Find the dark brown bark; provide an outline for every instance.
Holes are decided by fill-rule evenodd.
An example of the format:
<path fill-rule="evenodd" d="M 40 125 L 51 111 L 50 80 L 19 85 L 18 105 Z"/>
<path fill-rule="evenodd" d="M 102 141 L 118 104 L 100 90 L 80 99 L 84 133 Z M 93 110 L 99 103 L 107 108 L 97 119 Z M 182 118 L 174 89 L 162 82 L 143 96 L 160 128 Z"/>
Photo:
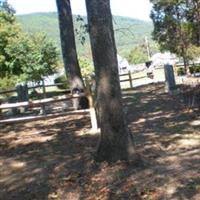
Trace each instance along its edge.
<path fill-rule="evenodd" d="M 96 156 L 97 161 L 107 161 L 128 160 L 130 155 L 134 152 L 133 145 L 127 126 L 123 110 L 121 91 L 118 72 L 117 54 L 115 42 L 114 35 L 112 20 L 112 16 L 110 8 L 110 0 L 86 0 L 90 38 L 94 63 L 95 67 L 95 71 L 97 86 L 97 105 L 99 114 L 101 133 L 101 137 Z"/>
<path fill-rule="evenodd" d="M 70 84 L 72 90 L 74 88 L 83 89 L 84 86 L 82 78 L 78 61 L 76 48 L 75 41 L 74 31 L 72 14 L 70 0 L 56 0 L 58 13 L 58 17 L 60 30 L 60 34 L 62 51 L 64 64 L 65 70 L 67 75 L 70 79 Z"/>

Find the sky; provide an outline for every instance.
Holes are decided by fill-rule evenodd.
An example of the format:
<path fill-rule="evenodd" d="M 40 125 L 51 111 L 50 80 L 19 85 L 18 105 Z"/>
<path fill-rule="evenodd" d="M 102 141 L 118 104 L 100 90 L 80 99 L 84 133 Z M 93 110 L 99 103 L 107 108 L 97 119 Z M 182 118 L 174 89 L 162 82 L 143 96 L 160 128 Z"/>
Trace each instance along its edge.
<path fill-rule="evenodd" d="M 111 6 L 112 14 L 115 15 L 125 16 L 133 18 L 135 18 L 143 20 L 150 20 L 149 16 L 151 8 L 151 3 L 150 5 L 149 0 L 110 0 L 111 2 Z M 56 6 L 55 1 L 57 0 L 42 0 L 36 1 L 38 0 L 8 0 L 8 4 L 9 3 L 15 8 L 16 12 L 16 14 L 26 14 L 36 12 L 47 12 L 56 11 Z M 85 2 L 85 0 L 71 0 L 72 12 L 75 14 L 86 15 Z"/>

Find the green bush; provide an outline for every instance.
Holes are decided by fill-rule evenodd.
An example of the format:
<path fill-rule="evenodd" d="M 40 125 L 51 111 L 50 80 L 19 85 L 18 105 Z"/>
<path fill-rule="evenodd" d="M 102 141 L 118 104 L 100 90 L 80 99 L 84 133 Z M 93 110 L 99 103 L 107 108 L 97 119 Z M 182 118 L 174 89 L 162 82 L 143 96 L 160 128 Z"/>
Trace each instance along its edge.
<path fill-rule="evenodd" d="M 178 76 L 182 76 L 185 75 L 185 71 L 184 68 L 178 68 L 177 73 Z"/>
<path fill-rule="evenodd" d="M 65 75 L 62 75 L 60 76 L 56 78 L 55 77 L 54 83 L 57 84 L 57 83 L 61 83 L 64 85 L 58 85 L 57 87 L 60 89 L 69 89 L 69 84 L 67 79 Z"/>
<path fill-rule="evenodd" d="M 196 73 L 200 73 L 200 65 L 196 65 L 198 66 L 195 66 L 195 68 L 194 72 Z"/>
<path fill-rule="evenodd" d="M 189 67 L 189 71 L 191 75 L 192 74 L 195 72 L 195 68 L 196 67 L 193 66 Z"/>
<path fill-rule="evenodd" d="M 7 77 L 1 78 L 0 79 L 0 91 L 3 91 L 15 89 L 15 86 L 17 82 L 17 78 L 13 76 L 11 77 L 5 76 Z M 6 93 L 1 96 L 6 97 L 12 96 L 12 93 Z"/>

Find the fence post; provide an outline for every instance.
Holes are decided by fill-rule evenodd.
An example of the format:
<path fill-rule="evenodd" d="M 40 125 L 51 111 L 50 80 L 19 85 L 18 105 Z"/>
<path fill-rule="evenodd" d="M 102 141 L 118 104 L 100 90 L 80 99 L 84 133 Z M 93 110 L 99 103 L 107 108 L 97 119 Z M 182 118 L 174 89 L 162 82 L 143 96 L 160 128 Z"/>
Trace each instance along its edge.
<path fill-rule="evenodd" d="M 96 114 L 94 107 L 92 95 L 90 93 L 88 96 L 89 103 L 90 117 L 91 121 L 92 131 L 94 131 L 94 132 L 98 130 L 98 128 Z"/>
<path fill-rule="evenodd" d="M 128 72 L 128 73 L 130 85 L 130 88 L 133 88 L 132 80 L 131 71 Z"/>
<path fill-rule="evenodd" d="M 94 106 L 94 103 L 93 98 L 91 85 L 90 85 L 87 80 L 85 84 L 86 84 L 86 86 L 87 98 L 89 103 L 90 117 L 92 129 L 91 131 L 92 133 L 96 133 L 98 131 L 98 127 L 96 113 Z"/>
<path fill-rule="evenodd" d="M 42 79 L 42 85 L 43 97 L 45 100 L 46 96 L 46 91 L 44 79 Z M 44 103 L 42 106 L 42 111 L 41 109 L 42 113 L 40 114 L 46 115 L 46 108 Z"/>

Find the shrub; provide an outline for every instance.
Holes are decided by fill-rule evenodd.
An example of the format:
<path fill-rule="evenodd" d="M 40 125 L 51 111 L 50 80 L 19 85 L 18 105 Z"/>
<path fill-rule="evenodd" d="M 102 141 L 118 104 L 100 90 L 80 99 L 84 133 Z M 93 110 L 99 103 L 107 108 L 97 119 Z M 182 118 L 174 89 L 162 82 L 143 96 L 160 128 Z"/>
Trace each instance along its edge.
<path fill-rule="evenodd" d="M 185 71 L 184 68 L 178 68 L 177 73 L 178 76 L 182 76 L 185 75 Z"/>
<path fill-rule="evenodd" d="M 13 76 L 11 77 L 5 76 L 7 77 L 1 78 L 0 79 L 0 91 L 3 91 L 15 89 L 15 86 L 17 82 L 17 78 Z M 1 96 L 6 97 L 12 96 L 12 93 L 6 93 Z"/>
<path fill-rule="evenodd" d="M 55 78 L 54 82 L 55 84 L 60 83 L 62 83 L 62 85 L 60 85 L 56 86 L 60 89 L 69 89 L 69 84 L 67 79 L 65 75 L 62 75 L 60 76 L 56 78 Z"/>
<path fill-rule="evenodd" d="M 196 65 L 198 66 L 195 66 L 195 71 L 194 69 L 195 73 L 200 73 L 200 65 Z"/>
<path fill-rule="evenodd" d="M 195 72 L 195 68 L 196 67 L 193 66 L 189 67 L 189 71 L 191 75 L 192 74 Z"/>

